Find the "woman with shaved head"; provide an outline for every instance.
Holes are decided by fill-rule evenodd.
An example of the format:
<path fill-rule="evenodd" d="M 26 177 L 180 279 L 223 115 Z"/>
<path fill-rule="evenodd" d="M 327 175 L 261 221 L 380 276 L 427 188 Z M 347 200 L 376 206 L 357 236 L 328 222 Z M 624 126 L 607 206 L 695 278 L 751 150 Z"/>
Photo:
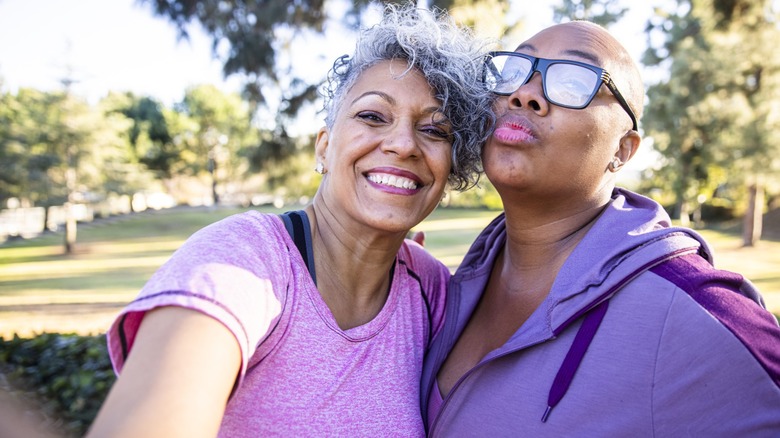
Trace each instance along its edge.
<path fill-rule="evenodd" d="M 641 146 L 638 126 L 644 95 L 639 71 L 620 43 L 603 28 L 587 22 L 571 22 L 544 29 L 511 52 L 495 52 L 486 58 L 482 80 L 496 95 L 496 128 L 483 149 L 484 171 L 501 196 L 505 211 L 480 234 L 449 283 L 444 327 L 427 355 L 422 380 L 423 408 L 430 437 L 443 436 L 780 436 L 780 330 L 774 317 L 763 308 L 759 293 L 741 275 L 715 269 L 706 243 L 692 230 L 673 227 L 659 203 L 616 186 L 615 175 Z"/>

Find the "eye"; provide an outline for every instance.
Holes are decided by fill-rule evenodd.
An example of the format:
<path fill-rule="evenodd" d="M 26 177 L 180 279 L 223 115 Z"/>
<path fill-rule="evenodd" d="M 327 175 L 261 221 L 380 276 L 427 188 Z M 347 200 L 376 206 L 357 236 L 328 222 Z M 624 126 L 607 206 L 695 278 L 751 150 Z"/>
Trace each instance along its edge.
<path fill-rule="evenodd" d="M 355 117 L 361 120 L 372 123 L 382 123 L 387 122 L 382 115 L 376 112 L 372 111 L 361 111 L 356 114 Z"/>
<path fill-rule="evenodd" d="M 577 106 L 583 105 L 592 91 L 592 84 L 586 83 L 572 79 L 556 82 L 553 86 L 548 88 L 551 95 L 550 98 L 556 101 L 568 104 L 568 105 Z"/>
<path fill-rule="evenodd" d="M 429 122 L 419 127 L 419 131 L 424 133 L 437 139 L 450 140 L 451 136 L 449 124 L 444 120 L 437 121 L 429 120 Z"/>
<path fill-rule="evenodd" d="M 442 128 L 435 125 L 426 125 L 421 128 L 420 131 L 425 133 L 431 136 L 442 139 L 449 139 L 450 135 L 449 132 Z"/>

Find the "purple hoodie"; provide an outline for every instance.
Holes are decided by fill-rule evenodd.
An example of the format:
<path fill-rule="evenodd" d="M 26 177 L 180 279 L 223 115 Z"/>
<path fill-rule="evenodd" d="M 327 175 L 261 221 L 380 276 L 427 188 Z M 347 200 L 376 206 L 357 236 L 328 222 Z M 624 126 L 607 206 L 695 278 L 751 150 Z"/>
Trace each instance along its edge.
<path fill-rule="evenodd" d="M 669 218 L 657 202 L 618 188 L 611 202 L 562 267 L 547 298 L 505 344 L 491 352 L 461 378 L 442 401 L 434 378 L 476 306 L 506 237 L 503 213 L 480 234 L 449 283 L 444 327 L 427 354 L 422 381 L 422 405 L 429 436 L 780 436 L 780 329 L 775 318 L 764 309 L 759 293 L 743 276 L 713 268 L 711 253 L 700 236 L 690 230 L 671 227 Z"/>

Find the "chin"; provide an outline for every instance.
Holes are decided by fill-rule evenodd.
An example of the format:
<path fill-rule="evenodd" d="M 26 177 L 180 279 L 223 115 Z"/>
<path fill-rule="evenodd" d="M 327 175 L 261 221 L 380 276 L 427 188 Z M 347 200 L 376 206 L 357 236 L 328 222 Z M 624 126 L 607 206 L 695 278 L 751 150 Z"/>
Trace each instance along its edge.
<path fill-rule="evenodd" d="M 390 234 L 401 233 L 405 233 L 421 222 L 423 218 L 419 217 L 415 215 L 405 214 L 400 210 L 387 211 L 375 210 L 367 215 L 367 224 L 378 231 L 386 232 Z"/>

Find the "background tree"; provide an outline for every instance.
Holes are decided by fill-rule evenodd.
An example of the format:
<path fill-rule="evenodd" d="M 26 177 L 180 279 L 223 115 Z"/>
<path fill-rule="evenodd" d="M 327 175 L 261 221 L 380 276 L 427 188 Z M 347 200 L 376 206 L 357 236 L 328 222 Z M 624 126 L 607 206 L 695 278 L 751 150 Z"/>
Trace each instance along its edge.
<path fill-rule="evenodd" d="M 187 89 L 183 101 L 178 106 L 177 110 L 190 118 L 192 131 L 180 137 L 187 146 L 181 149 L 181 158 L 187 165 L 187 170 L 194 176 L 210 175 L 212 201 L 217 204 L 221 193 L 229 194 L 239 191 L 236 185 L 248 174 L 248 164 L 245 158 L 248 149 L 256 147 L 258 143 L 258 129 L 252 126 L 252 113 L 247 103 L 243 101 L 239 95 L 224 93 L 212 85 L 202 85 Z M 219 183 L 233 183 L 225 186 L 218 190 Z"/>
<path fill-rule="evenodd" d="M 5 208 L 8 198 L 18 198 L 24 193 L 23 186 L 26 180 L 26 175 L 24 171 L 25 151 L 12 126 L 15 120 L 16 97 L 10 93 L 3 91 L 0 86 L 0 208 Z"/>
<path fill-rule="evenodd" d="M 3 166 L 9 168 L 2 178 L 9 183 L 4 190 L 6 196 L 19 198 L 23 205 L 44 207 L 43 227 L 48 223 L 48 207 L 61 204 L 67 200 L 69 194 L 67 180 L 69 165 L 67 145 L 76 139 L 74 133 L 66 123 L 64 105 L 69 96 L 62 92 L 43 92 L 23 87 L 15 95 L 5 94 L 2 116 L 5 120 L 1 142 L 4 157 L 8 159 Z"/>
<path fill-rule="evenodd" d="M 780 91 L 780 55 L 774 46 L 780 39 L 777 11 L 772 10 L 772 2 L 767 0 L 679 0 L 674 10 L 658 10 L 648 24 L 649 46 L 643 61 L 648 66 L 661 66 L 669 69 L 669 78 L 649 87 L 644 128 L 663 157 L 661 166 L 653 170 L 652 183 L 674 193 L 675 215 L 684 221 L 705 201 L 718 194 L 728 193 L 728 198 L 746 201 L 739 210 L 745 212 L 745 245 L 753 245 L 760 235 L 761 217 L 764 207 L 762 196 L 764 184 L 775 183 L 780 165 L 777 158 L 780 147 L 777 134 L 780 120 L 780 110 L 774 98 Z"/>
<path fill-rule="evenodd" d="M 554 21 L 558 23 L 575 20 L 587 20 L 603 26 L 608 27 L 621 19 L 629 9 L 620 5 L 620 0 L 563 0 L 562 4 L 554 7 Z"/>
<path fill-rule="evenodd" d="M 91 127 L 90 141 L 85 146 L 92 158 L 87 164 L 87 171 L 93 176 L 90 186 L 95 193 L 97 199 L 105 200 L 118 196 L 131 196 L 144 189 L 149 189 L 155 185 L 155 180 L 160 178 L 159 169 L 147 163 L 148 155 L 139 155 L 137 145 L 142 137 L 146 138 L 151 137 L 156 140 L 168 131 L 155 126 L 156 120 L 151 123 L 151 127 L 142 124 L 141 130 L 135 131 L 139 121 L 116 111 L 115 97 L 119 93 L 110 93 L 107 97 L 101 100 L 93 110 L 89 119 L 84 122 Z M 137 132 L 134 143 L 133 134 Z M 162 135 L 154 134 L 161 131 Z M 147 101 L 156 102 L 147 98 Z"/>
<path fill-rule="evenodd" d="M 149 182 L 142 179 L 145 172 L 134 165 L 127 138 L 122 134 L 128 130 L 127 118 L 108 117 L 102 109 L 64 91 L 47 92 L 23 88 L 14 95 L 7 93 L 1 94 L 0 125 L 0 153 L 3 157 L 2 187 L 0 197 L 4 201 L 11 197 L 20 198 L 22 205 L 43 207 L 45 211 L 43 227 L 63 218 L 49 218 L 50 208 L 68 203 L 96 202 L 110 193 L 131 193 Z M 72 235 L 68 247 L 74 243 Z"/>
<path fill-rule="evenodd" d="M 110 93 L 102 103 L 107 115 L 118 113 L 129 119 L 130 125 L 127 131 L 127 137 L 138 163 L 142 164 L 163 181 L 172 178 L 175 164 L 180 158 L 180 151 L 176 149 L 172 136 L 168 128 L 163 105 L 154 98 L 146 96 L 135 96 L 132 92 L 124 93 Z"/>

